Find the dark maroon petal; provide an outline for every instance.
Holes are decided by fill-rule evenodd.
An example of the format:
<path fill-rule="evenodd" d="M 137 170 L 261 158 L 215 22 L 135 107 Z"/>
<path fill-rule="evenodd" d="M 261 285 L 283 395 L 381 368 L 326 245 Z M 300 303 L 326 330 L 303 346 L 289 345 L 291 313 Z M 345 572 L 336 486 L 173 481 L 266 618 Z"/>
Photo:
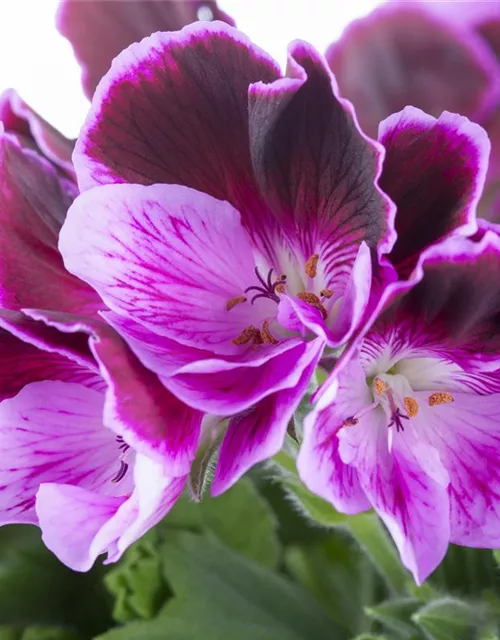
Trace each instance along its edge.
<path fill-rule="evenodd" d="M 46 380 L 54 380 L 80 383 L 94 388 L 99 387 L 101 381 L 97 373 L 70 360 L 64 356 L 39 349 L 31 344 L 27 343 L 5 330 L 0 328 L 0 401 L 17 394 L 26 384 Z"/>
<path fill-rule="evenodd" d="M 395 223 L 398 239 L 390 255 L 391 260 L 401 277 L 407 277 L 417 263 L 419 254 L 428 246 L 453 233 L 467 235 L 475 231 L 475 210 L 480 198 L 487 170 L 490 145 L 485 130 L 461 116 L 444 112 L 438 120 L 413 107 L 406 107 L 402 112 L 391 116 L 381 123 L 379 140 L 387 150 L 380 185 L 398 206 Z"/>
<path fill-rule="evenodd" d="M 24 307 L 43 308 L 94 313 L 100 302 L 97 296 L 88 286 L 66 271 L 57 247 L 59 230 L 73 197 L 65 189 L 66 182 L 61 180 L 53 166 L 37 154 L 20 146 L 12 137 L 5 134 L 0 137 L 0 306 L 7 309 L 18 310 Z"/>
<path fill-rule="evenodd" d="M 397 313 L 424 329 L 428 328 L 445 344 L 468 348 L 476 360 L 481 354 L 496 354 L 498 361 L 500 349 L 500 237 L 490 229 L 481 233 L 482 237 L 478 242 L 456 236 L 426 251 L 422 261 L 423 278 L 406 296 L 399 306 Z M 394 319 L 394 309 L 389 309 L 387 313 Z"/>
<path fill-rule="evenodd" d="M 156 34 L 130 47 L 119 55 L 97 90 L 93 106 L 76 147 L 74 158 L 81 189 L 87 189 L 97 184 L 128 182 L 144 184 L 163 183 L 184 185 L 230 202 L 243 214 L 254 214 L 257 191 L 253 176 L 248 139 L 248 86 L 257 80 L 272 81 L 280 75 L 278 65 L 236 30 L 220 22 L 190 25 L 180 32 Z"/>
<path fill-rule="evenodd" d="M 99 81 L 108 70 L 114 57 L 131 44 L 157 31 L 175 31 L 197 20 L 222 20 L 230 24 L 234 24 L 231 18 L 217 7 L 217 3 L 212 0 L 82 0 L 63 0 L 60 4 L 57 16 L 57 28 L 71 42 L 76 56 L 82 67 L 82 80 L 85 93 L 90 99 Z"/>
<path fill-rule="evenodd" d="M 485 39 L 498 58 L 500 58 L 500 7 L 497 1 L 494 3 L 488 3 L 495 7 L 497 15 L 480 22 L 476 25 L 476 29 L 481 36 Z"/>
<path fill-rule="evenodd" d="M 186 406 L 164 387 L 156 375 L 143 366 L 126 344 L 112 328 L 98 320 L 46 311 L 30 311 L 31 315 L 44 322 L 50 327 L 63 332 L 82 332 L 86 334 L 93 354 L 98 364 L 101 375 L 107 385 L 104 413 L 104 423 L 120 435 L 137 451 L 154 458 L 165 465 L 165 472 L 171 476 L 179 476 L 188 472 L 196 454 L 203 414 Z"/>
<path fill-rule="evenodd" d="M 381 252 L 389 250 L 394 239 L 389 219 L 392 213 L 392 204 L 376 185 L 381 168 L 381 151 L 378 145 L 364 136 L 359 130 L 350 104 L 338 98 L 334 81 L 320 56 L 308 44 L 297 42 L 292 45 L 289 54 L 288 77 L 269 84 L 259 83 L 252 85 L 249 96 L 250 139 L 254 171 L 262 192 L 284 231 L 299 229 L 306 245 L 302 248 L 305 256 L 314 254 L 318 242 L 334 246 L 338 260 L 345 260 L 357 252 L 360 242 L 364 240 L 372 250 L 378 247 Z"/>
<path fill-rule="evenodd" d="M 71 158 L 74 146 L 74 142 L 65 137 L 22 100 L 22 99 L 13 89 L 4 92 L 0 97 L 0 120 L 3 124 L 6 132 L 16 136 L 23 145 L 38 151 L 73 180 L 76 178 Z"/>
<path fill-rule="evenodd" d="M 338 43 L 333 44 L 327 52 L 327 59 L 338 81 L 342 95 L 353 101 L 362 129 L 375 138 L 379 122 L 392 113 L 399 111 L 408 105 L 416 106 L 437 117 L 444 109 L 468 116 L 477 121 L 491 106 L 497 95 L 499 69 L 492 51 L 477 34 L 463 30 L 446 19 L 433 15 L 425 5 L 468 4 L 464 3 L 413 3 L 390 3 L 376 10 L 368 17 L 352 23 Z"/>

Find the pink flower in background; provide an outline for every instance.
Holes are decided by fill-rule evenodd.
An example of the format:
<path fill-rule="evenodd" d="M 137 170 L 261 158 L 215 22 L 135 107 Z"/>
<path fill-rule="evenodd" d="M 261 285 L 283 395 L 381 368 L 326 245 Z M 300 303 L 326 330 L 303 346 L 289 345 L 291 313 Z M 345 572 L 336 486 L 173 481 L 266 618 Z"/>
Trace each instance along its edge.
<path fill-rule="evenodd" d="M 445 110 L 461 114 L 482 125 L 487 131 L 492 142 L 492 154 L 485 191 L 478 214 L 492 220 L 500 220 L 500 201 L 498 197 L 500 169 L 500 63 L 497 56 L 500 49 L 500 5 L 496 2 L 404 2 L 388 2 L 365 18 L 355 21 L 348 26 L 340 40 L 332 44 L 326 54 L 329 64 L 337 79 L 342 95 L 353 102 L 362 130 L 376 137 L 379 123 L 391 114 L 411 104 L 437 117 Z"/>
<path fill-rule="evenodd" d="M 157 31 L 175 31 L 194 21 L 222 20 L 230 24 L 234 24 L 233 20 L 219 8 L 214 0 L 84 0 L 62 0 L 59 4 L 56 22 L 59 30 L 72 44 L 75 54 L 82 67 L 82 81 L 85 94 L 91 98 L 98 83 L 108 70 L 114 57 L 131 44 Z"/>
<path fill-rule="evenodd" d="M 467 546 L 497 548 L 500 543 L 500 375 L 498 371 L 500 360 L 500 291 L 497 286 L 500 273 L 500 241 L 496 234 L 488 230 L 478 242 L 456 237 L 427 250 L 414 276 L 418 284 L 411 290 L 398 284 L 390 302 L 362 341 L 350 346 L 348 353 L 319 394 L 318 404 L 306 420 L 302 447 L 298 460 L 299 474 L 310 489 L 331 502 L 341 512 L 353 514 L 374 507 L 393 536 L 404 563 L 420 584 L 442 561 L 449 542 Z"/>

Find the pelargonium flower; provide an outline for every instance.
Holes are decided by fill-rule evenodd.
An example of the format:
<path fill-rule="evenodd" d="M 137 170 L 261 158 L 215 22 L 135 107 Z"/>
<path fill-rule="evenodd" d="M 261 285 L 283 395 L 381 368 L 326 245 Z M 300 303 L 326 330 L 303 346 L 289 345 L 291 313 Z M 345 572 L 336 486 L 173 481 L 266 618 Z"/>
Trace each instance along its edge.
<path fill-rule="evenodd" d="M 416 287 L 397 285 L 391 296 L 391 301 L 361 342 L 352 345 L 320 394 L 317 406 L 306 420 L 298 465 L 301 477 L 310 489 L 331 502 L 339 511 L 352 514 L 374 508 L 390 530 L 405 566 L 412 571 L 417 582 L 421 583 L 441 561 L 450 542 L 466 546 L 496 548 L 500 545 L 500 326 L 498 320 L 500 316 L 500 239 L 495 232 L 486 231 L 480 241 L 453 237 L 425 251 L 415 273 Z"/>
<path fill-rule="evenodd" d="M 170 31 L 177 30 L 197 20 L 222 20 L 230 24 L 234 24 L 233 20 L 217 6 L 216 0 L 170 0 L 163 2 L 156 0 L 87 0 L 83 2 L 72 0 L 62 0 L 59 4 L 56 22 L 59 30 L 72 44 L 76 57 L 82 67 L 82 85 L 87 98 L 91 98 L 99 81 L 108 70 L 114 57 L 131 44 L 157 31 Z"/>
<path fill-rule="evenodd" d="M 0 238 L 0 344 L 0 477 L 0 524 L 16 522 L 38 524 L 48 547 L 64 562 L 75 569 L 87 570 L 98 555 L 107 551 L 110 560 L 116 560 L 127 546 L 165 515 L 183 487 L 194 454 L 177 446 L 179 432 L 199 430 L 202 415 L 180 403 L 136 358 L 116 333 L 97 316 L 104 304 L 92 289 L 65 270 L 57 247 L 58 233 L 76 187 L 43 157 L 8 134 L 0 134 L 0 212 L 2 231 Z"/>
<path fill-rule="evenodd" d="M 486 188 L 479 210 L 481 216 L 494 220 L 500 220 L 500 202 L 498 195 L 500 172 L 500 65 L 497 55 L 500 50 L 500 5 L 496 2 L 388 2 L 366 17 L 355 21 L 345 30 L 340 40 L 329 47 L 326 57 L 338 81 L 341 93 L 353 103 L 362 128 L 368 135 L 377 136 L 379 122 L 408 105 L 418 107 L 437 118 L 445 110 L 462 114 L 481 124 L 488 132 L 493 145 Z"/>
<path fill-rule="evenodd" d="M 229 419 L 211 491 L 217 495 L 253 465 L 279 451 L 291 418 L 306 390 L 315 367 L 344 344 L 374 304 L 370 289 L 372 268 L 377 292 L 386 267 L 378 262 L 394 245 L 393 206 L 377 185 L 383 154 L 382 147 L 359 133 L 350 105 L 337 97 L 335 84 L 322 59 L 308 44 L 291 45 L 287 76 L 282 78 L 276 63 L 235 30 L 220 23 L 190 26 L 178 33 L 153 35 L 120 54 L 96 91 L 93 107 L 76 147 L 74 159 L 82 194 L 72 207 L 61 233 L 60 247 L 68 269 L 95 288 L 111 311 L 103 313 L 147 367 L 156 372 L 167 388 L 192 407 Z M 385 139 L 388 163 L 382 177 L 391 196 L 415 218 L 417 233 L 395 245 L 399 262 L 414 260 L 427 245 L 451 232 L 473 233 L 477 187 L 480 147 L 476 144 L 474 124 L 446 113 L 440 121 L 417 112 L 406 112 L 401 121 L 388 123 Z M 194 444 L 199 433 L 184 434 Z"/>

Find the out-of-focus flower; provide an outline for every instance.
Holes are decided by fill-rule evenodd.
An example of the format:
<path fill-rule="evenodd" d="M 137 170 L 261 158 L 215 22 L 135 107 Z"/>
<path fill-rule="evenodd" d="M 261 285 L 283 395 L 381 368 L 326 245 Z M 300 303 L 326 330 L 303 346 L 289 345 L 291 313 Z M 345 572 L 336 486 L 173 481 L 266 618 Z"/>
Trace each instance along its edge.
<path fill-rule="evenodd" d="M 317 406 L 305 421 L 304 438 L 298 460 L 299 474 L 310 489 L 331 502 L 339 511 L 352 514 L 374 507 L 391 531 L 403 561 L 421 583 L 442 560 L 449 542 L 472 546 L 496 547 L 500 542 L 500 503 L 498 499 L 500 469 L 497 463 L 500 445 L 500 325 L 500 290 L 497 285 L 500 269 L 500 240 L 494 232 L 480 229 L 473 240 L 456 235 L 425 249 L 415 263 L 404 256 L 417 235 L 425 233 L 411 200 L 398 209 L 402 253 L 391 256 L 399 273 L 410 271 L 407 278 L 388 286 L 373 327 L 364 327 L 347 348 L 332 375 L 319 392 Z M 486 172 L 488 142 L 479 127 L 462 118 L 462 129 L 478 140 L 477 153 L 464 153 L 469 160 L 450 182 L 470 190 L 461 222 L 472 219 Z M 382 138 L 408 134 L 408 115 L 416 110 L 406 109 L 381 124 Z M 436 199 L 435 219 L 439 220 L 441 209 Z"/>
<path fill-rule="evenodd" d="M 486 188 L 479 210 L 480 215 L 492 220 L 500 220 L 500 65 L 497 55 L 500 49 L 500 4 L 496 2 L 388 2 L 365 18 L 355 21 L 348 27 L 339 41 L 331 45 L 326 55 L 339 84 L 341 94 L 353 102 L 362 130 L 376 138 L 379 122 L 408 105 L 419 107 L 431 115 L 438 116 L 445 110 L 464 115 L 479 123 L 488 131 L 492 144 L 492 151 Z"/>
<path fill-rule="evenodd" d="M 370 283 L 373 266 L 376 282 L 381 273 L 377 259 L 392 249 L 402 278 L 426 247 L 453 232 L 465 234 L 475 232 L 474 210 L 486 166 L 478 170 L 479 156 L 488 155 L 488 142 L 478 126 L 450 114 L 438 121 L 417 111 L 389 124 L 382 141 L 388 153 L 381 178 L 389 195 L 414 223 L 413 235 L 401 237 L 393 248 L 392 205 L 376 185 L 381 163 L 381 147 L 359 134 L 348 106 L 336 97 L 334 84 L 320 57 L 309 46 L 296 42 L 290 49 L 288 77 L 281 77 L 275 63 L 233 29 L 220 24 L 189 27 L 176 34 L 157 34 L 121 53 L 100 86 L 74 155 L 80 186 L 87 191 L 77 199 L 63 228 L 60 246 L 68 269 L 92 285 L 112 311 L 103 314 L 142 359 L 180 399 L 202 411 L 230 418 L 211 491 L 221 493 L 251 466 L 279 451 L 290 419 L 306 390 L 313 370 L 322 357 L 331 358 L 371 310 Z"/>
<path fill-rule="evenodd" d="M 85 94 L 91 98 L 100 79 L 108 70 L 114 57 L 131 44 L 158 31 L 172 31 L 180 29 L 190 23 L 196 21 L 222 20 L 230 24 L 234 24 L 231 18 L 217 7 L 217 3 L 213 0 L 61 0 L 57 16 L 57 28 L 71 42 L 76 56 L 82 67 L 83 76 L 82 81 Z"/>
<path fill-rule="evenodd" d="M 183 486 L 195 453 L 178 446 L 181 432 L 199 432 L 202 415 L 182 404 L 140 363 L 113 329 L 107 326 L 97 313 L 105 306 L 93 290 L 66 271 L 57 247 L 59 230 L 77 187 L 61 171 L 36 151 L 23 145 L 8 133 L 0 137 L 0 213 L 2 229 L 0 236 L 0 354 L 1 362 L 0 391 L 0 523 L 27 522 L 40 525 L 47 545 L 67 564 L 76 569 L 88 569 L 97 555 L 107 551 L 111 560 L 116 559 L 130 543 L 165 515 Z"/>

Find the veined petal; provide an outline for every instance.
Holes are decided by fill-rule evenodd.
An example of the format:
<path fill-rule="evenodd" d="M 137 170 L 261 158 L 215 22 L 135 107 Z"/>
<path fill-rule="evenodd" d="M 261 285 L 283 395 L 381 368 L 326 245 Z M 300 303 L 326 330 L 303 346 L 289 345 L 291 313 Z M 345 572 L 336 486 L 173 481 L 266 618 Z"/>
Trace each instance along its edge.
<path fill-rule="evenodd" d="M 392 227 L 393 205 L 377 186 L 383 155 L 382 147 L 364 136 L 358 128 L 351 105 L 338 97 L 335 82 L 318 54 L 308 44 L 297 42 L 290 46 L 287 77 L 270 83 L 263 81 L 253 84 L 249 92 L 250 141 L 254 170 L 260 187 L 276 218 L 285 237 L 292 236 L 299 228 L 301 235 L 301 250 L 306 260 L 321 249 L 326 272 L 355 259 L 360 242 L 365 241 L 372 250 L 382 253 L 389 251 L 395 239 Z"/>
<path fill-rule="evenodd" d="M 103 394 L 80 384 L 53 381 L 29 383 L 15 396 L 0 403 L 0 519 L 1 523 L 37 523 L 34 509 L 35 497 L 40 485 L 45 482 L 57 482 L 74 484 L 85 488 L 101 490 L 109 495 L 118 494 L 125 488 L 123 484 L 110 482 L 120 469 L 119 451 L 114 434 L 102 426 Z"/>
<path fill-rule="evenodd" d="M 448 21 L 434 17 L 429 9 L 451 7 L 451 3 L 429 2 L 392 2 L 377 9 L 369 16 L 353 22 L 344 33 L 341 39 L 329 48 L 326 57 L 339 83 L 343 95 L 353 102 L 362 128 L 375 138 L 379 121 L 409 105 L 414 105 L 437 117 L 446 109 L 470 117 L 477 122 L 489 110 L 498 96 L 498 67 L 492 53 L 481 39 L 472 32 L 457 28 Z M 463 5 L 496 4 L 459 2 L 453 4 L 452 12 L 459 15 Z"/>
<path fill-rule="evenodd" d="M 227 306 L 229 300 L 243 296 L 246 287 L 256 279 L 254 272 L 255 264 L 251 246 L 236 210 L 229 203 L 219 201 L 203 193 L 177 185 L 108 185 L 80 195 L 71 208 L 60 236 L 60 247 L 68 269 L 91 284 L 113 310 L 138 322 L 154 332 L 193 347 L 212 350 L 219 353 L 241 352 L 241 347 L 232 342 L 249 324 L 259 325 L 266 316 L 265 305 L 240 304 L 229 312 Z"/>
<path fill-rule="evenodd" d="M 214 0 L 186 0 L 170 2 L 160 2 L 148 0 L 117 0 L 110 2 L 99 0 L 86 0 L 82 3 L 71 0 L 63 0 L 59 5 L 57 16 L 57 28 L 72 44 L 75 54 L 82 67 L 82 82 L 86 96 L 91 98 L 98 83 L 110 67 L 113 59 L 126 47 L 157 31 L 175 31 L 196 20 L 222 20 L 232 24 L 232 20 L 218 8 Z"/>
<path fill-rule="evenodd" d="M 45 544 L 61 561 L 75 571 L 88 571 L 100 554 L 108 553 L 107 562 L 116 562 L 128 546 L 161 520 L 173 505 L 183 489 L 185 478 L 167 478 L 162 475 L 159 466 L 137 455 L 134 471 L 135 489 L 131 495 L 118 498 L 113 498 L 75 486 L 46 483 L 41 486 L 37 496 L 37 512 Z"/>
<path fill-rule="evenodd" d="M 211 490 L 213 495 L 218 495 L 226 490 L 254 465 L 275 455 L 283 445 L 287 429 L 291 419 L 306 391 L 312 375 L 322 354 L 322 342 L 317 338 L 315 344 L 311 342 L 307 353 L 295 363 L 295 367 L 299 374 L 293 386 L 287 381 L 288 385 L 265 397 L 249 408 L 231 419 L 222 444 Z"/>
<path fill-rule="evenodd" d="M 471 235 L 477 230 L 475 219 L 477 205 L 481 196 L 488 166 L 490 143 L 484 130 L 464 117 L 444 111 L 438 120 L 413 107 L 407 107 L 402 111 L 390 116 L 379 125 L 379 140 L 387 150 L 380 185 L 396 204 L 398 213 L 395 222 L 398 239 L 390 255 L 390 259 L 402 277 L 408 277 L 417 264 L 420 253 L 427 247 L 451 235 Z"/>
<path fill-rule="evenodd" d="M 344 463 L 339 454 L 339 442 L 338 433 L 343 427 L 346 419 L 353 416 L 371 403 L 371 396 L 365 381 L 365 374 L 358 360 L 354 357 L 339 377 L 338 386 L 334 391 L 335 399 L 323 408 L 315 407 L 304 421 L 304 435 L 297 461 L 297 467 L 301 478 L 310 490 L 332 503 L 337 510 L 343 513 L 353 514 L 370 509 L 371 506 L 360 484 L 357 469 L 353 466 Z"/>
<path fill-rule="evenodd" d="M 234 360 L 211 359 L 198 361 L 184 367 L 180 371 L 164 382 L 175 395 L 187 404 L 205 412 L 221 416 L 230 416 L 247 410 L 265 398 L 279 391 L 292 388 L 300 384 L 303 372 L 314 362 L 318 361 L 324 349 L 324 342 L 320 337 L 310 342 L 303 342 L 296 340 L 288 340 L 274 346 L 247 352 L 244 357 Z"/>
<path fill-rule="evenodd" d="M 450 498 L 451 542 L 467 546 L 494 548 L 500 547 L 500 393 L 481 395 L 453 391 L 452 403 L 429 406 L 428 401 L 429 393 L 418 392 L 415 396 L 421 408 L 423 435 L 429 444 L 438 450 L 440 457 L 450 476 L 449 494 Z"/>
<path fill-rule="evenodd" d="M 449 512 L 450 508 L 447 490 L 447 475 L 431 447 L 419 446 L 418 456 L 406 442 L 407 432 L 395 435 L 391 453 L 388 448 L 387 419 L 382 409 L 376 409 L 361 419 L 358 425 L 350 429 L 343 429 L 339 435 L 340 442 L 339 453 L 343 461 L 354 466 L 358 472 L 360 483 L 367 497 L 388 528 L 400 553 L 403 564 L 412 572 L 417 583 L 421 584 L 443 559 L 450 539 Z M 429 459 L 435 462 L 431 470 Z"/>
<path fill-rule="evenodd" d="M 164 183 L 186 185 L 231 203 L 243 214 L 253 217 L 258 198 L 251 163 L 248 132 L 248 86 L 258 80 L 269 82 L 279 77 L 279 67 L 273 60 L 236 30 L 220 22 L 190 25 L 179 32 L 157 33 L 130 47 L 117 56 L 110 71 L 101 82 L 94 97 L 93 106 L 76 145 L 74 160 L 81 191 L 99 184 L 122 182 L 145 184 Z"/>

